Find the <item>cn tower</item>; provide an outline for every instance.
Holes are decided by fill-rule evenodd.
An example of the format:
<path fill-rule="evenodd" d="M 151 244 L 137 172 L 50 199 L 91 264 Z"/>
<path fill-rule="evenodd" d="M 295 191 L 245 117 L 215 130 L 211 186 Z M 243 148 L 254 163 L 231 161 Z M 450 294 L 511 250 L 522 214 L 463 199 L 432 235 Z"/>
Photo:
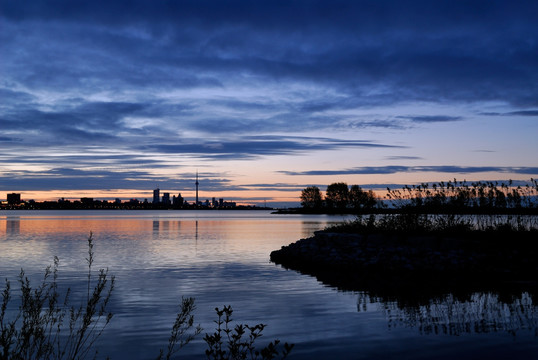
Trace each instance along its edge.
<path fill-rule="evenodd" d="M 196 176 L 196 183 L 195 181 L 196 189 L 196 200 L 195 207 L 199 206 L 198 205 L 198 188 L 199 184 L 198 179 L 198 171 L 197 169 Z"/>

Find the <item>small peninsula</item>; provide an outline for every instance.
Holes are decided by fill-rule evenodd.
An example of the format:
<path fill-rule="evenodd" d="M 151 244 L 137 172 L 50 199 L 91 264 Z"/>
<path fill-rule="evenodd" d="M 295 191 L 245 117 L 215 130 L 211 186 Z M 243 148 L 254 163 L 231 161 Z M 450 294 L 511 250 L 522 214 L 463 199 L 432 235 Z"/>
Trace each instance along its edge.
<path fill-rule="evenodd" d="M 453 286 L 526 283 L 536 284 L 538 277 L 538 264 L 535 260 L 538 255 L 538 230 L 535 217 L 513 218 L 496 224 L 477 226 L 478 217 L 474 219 L 475 224 L 471 225 L 469 217 L 439 216 L 409 214 L 361 217 L 355 221 L 316 232 L 314 236 L 300 240 L 271 253 L 271 261 L 284 267 L 315 276 L 320 280 L 330 285 L 353 290 L 366 286 L 370 288 L 395 288 L 420 285 L 429 286 Z M 511 221 L 519 224 L 514 226 Z"/>

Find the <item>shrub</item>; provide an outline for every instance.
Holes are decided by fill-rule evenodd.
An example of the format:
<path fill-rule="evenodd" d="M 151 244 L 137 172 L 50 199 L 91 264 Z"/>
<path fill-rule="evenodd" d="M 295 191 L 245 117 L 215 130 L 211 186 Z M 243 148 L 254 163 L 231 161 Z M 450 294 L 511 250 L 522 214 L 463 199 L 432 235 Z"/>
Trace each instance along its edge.
<path fill-rule="evenodd" d="M 207 343 L 208 348 L 205 352 L 208 359 L 221 360 L 258 359 L 273 359 L 280 356 L 280 359 L 285 359 L 291 351 L 294 345 L 285 343 L 281 352 L 278 349 L 279 340 L 275 340 L 271 342 L 265 347 L 261 349 L 256 349 L 254 344 L 257 339 L 262 336 L 262 332 L 266 325 L 260 324 L 253 326 L 238 324 L 232 330 L 231 325 L 232 320 L 231 316 L 233 312 L 231 306 L 224 306 L 221 311 L 218 307 L 215 310 L 218 316 L 216 331 L 211 335 L 207 333 L 203 340 Z"/>

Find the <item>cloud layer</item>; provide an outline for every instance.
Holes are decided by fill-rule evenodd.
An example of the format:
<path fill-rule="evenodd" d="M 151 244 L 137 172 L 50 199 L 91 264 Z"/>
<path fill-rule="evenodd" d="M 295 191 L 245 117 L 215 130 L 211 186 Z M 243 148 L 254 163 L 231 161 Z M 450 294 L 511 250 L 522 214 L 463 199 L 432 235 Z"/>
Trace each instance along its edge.
<path fill-rule="evenodd" d="M 538 167 L 503 167 L 481 166 L 472 167 L 458 166 L 382 166 L 378 167 L 357 167 L 348 169 L 336 170 L 312 170 L 300 172 L 288 171 L 282 171 L 288 175 L 315 175 L 324 176 L 347 175 L 373 175 L 384 174 L 433 172 L 440 173 L 465 174 L 484 173 L 492 172 L 501 173 L 526 174 L 531 176 L 538 174 Z"/>
<path fill-rule="evenodd" d="M 282 168 L 296 168 L 309 153 L 378 151 L 378 160 L 428 161 L 425 153 L 399 153 L 417 145 L 404 140 L 422 129 L 450 125 L 465 127 L 482 119 L 509 118 L 534 119 L 538 114 L 538 3 L 530 1 L 386 1 L 382 2 L 362 1 L 129 1 L 112 0 L 102 3 L 61 0 L 1 1 L 0 64 L 0 151 L 1 189 L 20 188 L 44 189 L 68 187 L 68 178 L 92 179 L 93 186 L 101 188 L 147 187 L 146 178 L 166 178 L 171 168 L 184 169 L 191 174 L 196 166 L 221 167 L 213 173 L 225 174 L 220 161 L 257 161 L 281 155 L 289 160 Z M 420 166 L 420 171 L 461 172 L 493 171 L 515 174 L 535 174 L 536 163 L 523 163 L 521 167 L 496 165 L 493 152 L 486 162 L 493 166 L 473 167 L 456 158 L 454 168 L 436 164 Z M 330 174 L 387 174 L 401 171 L 381 163 L 379 167 L 352 168 Z M 280 172 L 286 175 L 326 175 L 322 170 Z M 89 181 L 79 180 L 77 187 L 90 186 Z M 69 174 L 66 169 L 83 172 L 84 176 Z M 216 186 L 230 184 L 230 178 Z M 490 148 L 490 144 L 480 144 L 480 148 Z"/>

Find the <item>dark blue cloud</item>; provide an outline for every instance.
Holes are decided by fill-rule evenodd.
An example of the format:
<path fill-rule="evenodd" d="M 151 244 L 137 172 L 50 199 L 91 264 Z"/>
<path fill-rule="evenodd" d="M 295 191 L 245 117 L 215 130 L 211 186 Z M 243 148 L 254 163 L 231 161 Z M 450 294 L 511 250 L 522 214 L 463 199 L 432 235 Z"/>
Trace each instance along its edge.
<path fill-rule="evenodd" d="M 19 142 L 23 140 L 19 138 L 16 138 L 0 136 L 0 142 Z"/>
<path fill-rule="evenodd" d="M 127 169 L 99 170 L 61 168 L 59 167 L 44 171 L 5 171 L 0 174 L 0 190 L 7 191 L 14 189 L 24 189 L 28 191 L 51 190 L 83 190 L 88 189 L 95 190 L 118 189 L 151 190 L 158 184 L 163 189 L 178 191 L 190 191 L 194 189 L 195 174 L 189 173 L 179 173 L 173 176 L 156 175 L 146 171 L 131 171 Z M 205 191 L 241 190 L 240 186 L 235 186 L 221 174 L 201 173 L 200 181 Z"/>
<path fill-rule="evenodd" d="M 497 116 L 510 116 L 514 115 L 519 116 L 525 116 L 538 117 L 538 110 L 522 110 L 518 111 L 514 111 L 502 113 L 496 112 L 487 112 L 481 113 L 482 115 Z"/>
<path fill-rule="evenodd" d="M 389 160 L 420 160 L 424 159 L 422 157 L 414 156 L 389 156 L 385 158 Z"/>
<path fill-rule="evenodd" d="M 507 113 L 509 115 L 529 116 L 538 117 L 538 110 L 524 110 L 520 111 L 515 111 Z"/>
<path fill-rule="evenodd" d="M 322 175 L 326 176 L 331 175 L 356 175 L 389 174 L 415 172 L 434 172 L 472 174 L 476 173 L 491 172 L 508 173 L 534 175 L 538 173 L 538 167 L 506 167 L 484 166 L 449 166 L 390 166 L 368 167 L 361 167 L 339 170 L 318 170 L 302 171 L 298 172 L 294 171 L 283 171 L 281 172 L 287 175 Z"/>
<path fill-rule="evenodd" d="M 240 78 L 247 74 L 257 81 L 303 81 L 337 88 L 347 93 L 350 99 L 359 98 L 361 104 L 386 103 L 409 100 L 499 100 L 522 104 L 536 104 L 536 36 L 538 29 L 534 16 L 538 9 L 534 2 L 475 1 L 462 3 L 443 1 L 384 2 L 379 4 L 361 1 L 255 1 L 231 1 L 130 2 L 110 1 L 105 4 L 58 1 L 8 2 L 2 1 L 2 13 L 6 21 L 16 28 L 20 23 L 33 36 L 10 39 L 6 33 L 6 47 L 19 46 L 26 40 L 33 44 L 45 39 L 52 47 L 38 46 L 34 49 L 50 61 L 24 57 L 20 67 L 14 66 L 29 84 L 45 86 L 94 86 L 113 89 L 126 84 L 140 87 L 157 85 L 164 88 L 193 87 L 204 85 L 222 86 L 230 77 Z M 379 95 L 370 93 L 371 85 L 384 85 L 389 91 Z M 68 50 L 58 57 L 59 44 L 53 41 L 56 34 Z M 331 105 L 322 104 L 303 107 L 315 111 Z M 34 34 L 33 29 L 43 31 Z"/>
<path fill-rule="evenodd" d="M 458 116 L 436 115 L 431 115 L 427 116 L 398 116 L 398 118 L 413 121 L 411 122 L 424 123 L 447 122 L 450 122 L 462 120 L 462 117 Z"/>
<path fill-rule="evenodd" d="M 381 144 L 369 141 L 357 140 L 344 140 L 324 138 L 320 138 L 276 136 L 245 136 L 236 140 L 202 141 L 193 138 L 191 142 L 186 142 L 175 144 L 155 144 L 143 146 L 138 150 L 145 151 L 155 151 L 166 154 L 183 154 L 194 155 L 206 158 L 221 159 L 240 159 L 251 158 L 266 155 L 276 155 L 297 154 L 321 150 L 332 150 L 350 148 L 400 148 L 400 146 L 385 144 Z"/>
<path fill-rule="evenodd" d="M 26 134 L 28 130 L 39 131 L 39 136 L 35 136 L 30 139 L 25 135 L 25 139 L 28 145 L 40 145 L 52 142 L 66 144 L 71 143 L 82 144 L 87 143 L 92 144 L 96 143 L 105 144 L 114 141 L 120 145 L 122 141 L 117 134 L 146 137 L 153 135 L 159 135 L 164 131 L 156 125 L 150 124 L 135 128 L 130 128 L 126 118 L 141 118 L 158 119 L 172 114 L 177 117 L 181 116 L 191 110 L 187 104 L 164 104 L 148 102 L 91 102 L 78 98 L 55 104 L 51 109 L 42 110 L 30 104 L 14 104 L 0 116 L 0 128 L 21 134 Z"/>
<path fill-rule="evenodd" d="M 538 8 L 535 3 L 526 1 L 513 1 L 509 3 L 502 1 L 469 1 L 460 3 L 451 1 L 438 1 L 433 4 L 427 0 L 402 3 L 398 1 L 388 1 L 382 2 L 337 0 L 329 2 L 321 0 L 284 1 L 280 0 L 262 0 L 254 2 L 239 0 L 232 0 L 224 2 L 216 0 L 198 0 L 164 1 L 155 3 L 142 0 L 127 1 L 121 0 L 112 0 L 104 3 L 84 2 L 74 2 L 66 0 L 35 0 L 31 2 L 22 2 L 1 1 L 3 16 L 14 19 L 42 19 L 82 21 L 105 24 L 120 24 L 143 23 L 200 24 L 218 26 L 225 24 L 254 24 L 265 29 L 280 28 L 291 29 L 308 25 L 315 21 L 321 27 L 337 25 L 342 28 L 363 29 L 380 27 L 378 21 L 382 21 L 384 26 L 407 27 L 422 29 L 432 28 L 441 29 L 457 24 L 478 27 L 509 24 L 513 26 L 501 30 L 509 32 L 514 26 L 512 18 L 516 17 L 524 22 L 533 21 L 535 13 L 530 11 Z"/>
<path fill-rule="evenodd" d="M 70 154 L 68 149 L 66 149 L 58 155 L 50 154 L 54 151 L 54 147 L 49 148 L 41 147 L 43 154 L 31 154 L 23 152 L 24 146 L 20 151 L 16 151 L 9 153 L 0 151 L 0 161 L 16 163 L 21 165 L 36 164 L 45 164 L 52 168 L 62 167 L 81 168 L 88 169 L 98 167 L 108 167 L 112 166 L 116 168 L 151 168 L 156 169 L 173 167 L 169 164 L 165 164 L 160 160 L 148 156 L 140 155 L 122 155 L 90 153 L 84 155 Z M 180 166 L 174 163 L 173 168 L 180 168 Z"/>

